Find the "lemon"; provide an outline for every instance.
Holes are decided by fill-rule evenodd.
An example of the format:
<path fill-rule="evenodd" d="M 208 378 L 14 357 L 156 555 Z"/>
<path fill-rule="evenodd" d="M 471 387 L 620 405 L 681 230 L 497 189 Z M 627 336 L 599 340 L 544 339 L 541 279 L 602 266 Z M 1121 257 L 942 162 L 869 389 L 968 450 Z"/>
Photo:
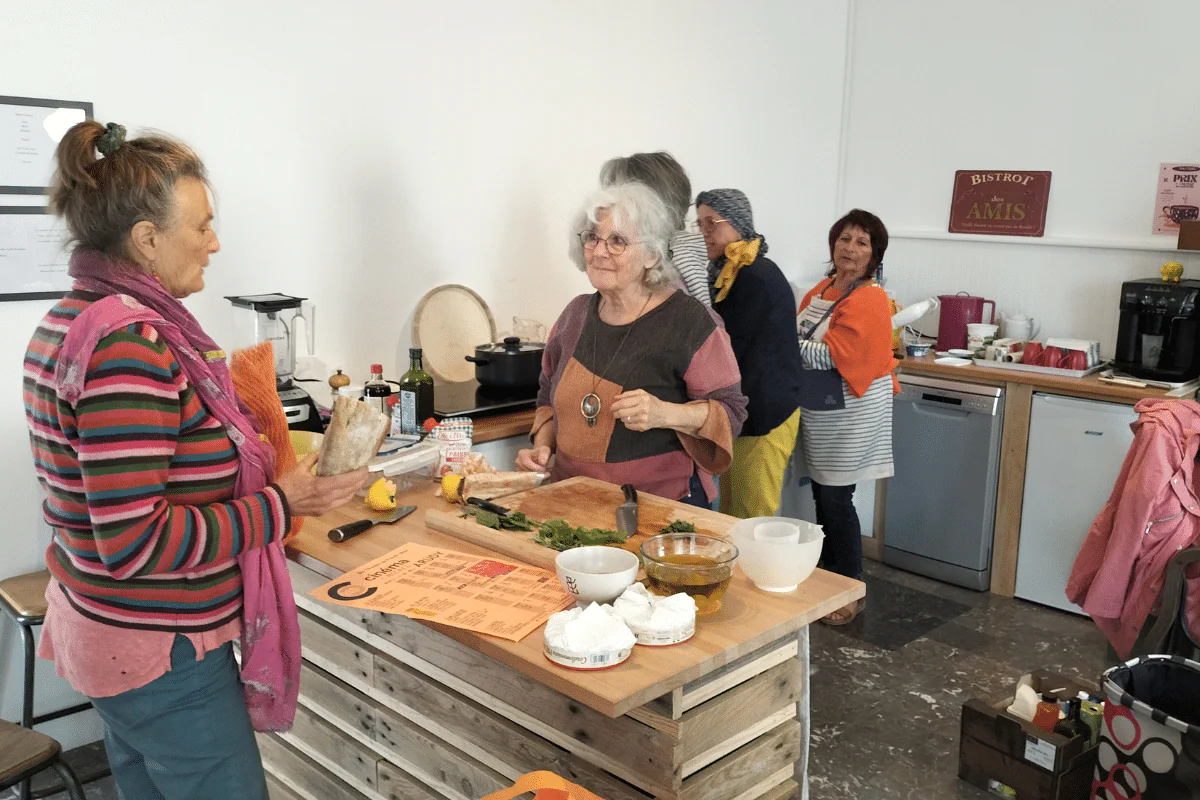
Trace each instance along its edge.
<path fill-rule="evenodd" d="M 443 476 L 441 485 L 443 497 L 450 502 L 462 502 L 460 488 L 463 481 L 462 476 L 451 474 Z"/>
<path fill-rule="evenodd" d="M 379 478 L 369 489 L 364 502 L 374 511 L 390 511 L 396 509 L 396 486 L 394 482 L 385 478 Z"/>

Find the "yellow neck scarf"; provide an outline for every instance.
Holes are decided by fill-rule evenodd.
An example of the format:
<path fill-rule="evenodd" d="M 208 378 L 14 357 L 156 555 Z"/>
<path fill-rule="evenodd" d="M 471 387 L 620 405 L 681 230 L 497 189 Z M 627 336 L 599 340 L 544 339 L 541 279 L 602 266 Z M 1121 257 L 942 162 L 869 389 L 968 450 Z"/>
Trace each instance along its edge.
<path fill-rule="evenodd" d="M 744 267 L 754 262 L 758 255 L 762 239 L 758 238 L 750 241 L 742 240 L 728 244 L 725 250 L 726 261 L 715 283 L 717 294 L 713 302 L 721 302 L 726 298 L 740 270 Z"/>

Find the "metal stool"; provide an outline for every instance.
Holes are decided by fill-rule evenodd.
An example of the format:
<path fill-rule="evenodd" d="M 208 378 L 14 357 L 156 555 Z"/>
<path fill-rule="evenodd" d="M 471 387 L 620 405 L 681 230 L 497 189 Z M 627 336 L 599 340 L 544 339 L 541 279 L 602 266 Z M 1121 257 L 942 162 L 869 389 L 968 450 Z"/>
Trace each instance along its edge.
<path fill-rule="evenodd" d="M 34 671 L 36 655 L 32 628 L 43 624 L 47 608 L 45 592 L 51 576 L 47 570 L 13 577 L 0 581 L 0 609 L 15 622 L 21 633 L 24 651 L 24 667 L 23 700 L 21 726 L 30 730 L 36 725 L 91 709 L 92 704 L 88 702 L 40 715 L 34 715 Z M 3 784 L 3 774 L 0 770 L 0 789 L 20 782 L 20 800 L 29 800 L 29 776 L 53 765 L 60 751 L 58 743 L 48 737 L 42 737 L 54 743 L 55 754 L 41 766 L 11 783 Z M 71 779 L 77 782 L 72 772 Z"/>
<path fill-rule="evenodd" d="M 45 769 L 52 768 L 57 772 L 71 800 L 85 800 L 84 791 L 73 771 L 61 758 L 61 745 L 51 737 L 0 719 L 0 790 L 9 788 L 19 783 L 26 787 L 32 777 Z"/>

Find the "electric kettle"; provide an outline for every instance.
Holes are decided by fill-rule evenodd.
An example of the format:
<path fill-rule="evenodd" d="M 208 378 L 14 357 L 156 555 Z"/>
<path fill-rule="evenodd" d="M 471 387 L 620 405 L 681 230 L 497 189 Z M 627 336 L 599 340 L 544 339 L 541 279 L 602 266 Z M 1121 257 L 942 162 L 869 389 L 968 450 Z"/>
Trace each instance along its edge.
<path fill-rule="evenodd" d="M 938 336 L 936 347 L 939 351 L 965 348 L 967 343 L 967 324 L 986 322 L 993 325 L 995 321 L 995 305 L 994 301 L 960 292 L 954 295 L 941 295 L 937 297 L 940 303 L 940 314 Z M 990 304 L 992 308 L 989 317 L 984 320 L 983 307 Z"/>

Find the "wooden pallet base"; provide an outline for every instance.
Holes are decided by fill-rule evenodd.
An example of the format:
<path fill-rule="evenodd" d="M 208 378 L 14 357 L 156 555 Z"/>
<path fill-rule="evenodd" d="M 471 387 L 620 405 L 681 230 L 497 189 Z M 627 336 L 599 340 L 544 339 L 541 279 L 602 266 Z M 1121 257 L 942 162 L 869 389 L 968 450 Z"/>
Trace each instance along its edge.
<path fill-rule="evenodd" d="M 547 768 L 609 800 L 774 800 L 799 796 L 797 763 L 803 763 L 804 726 L 796 711 L 807 682 L 806 648 L 798 648 L 795 636 L 779 641 L 630 714 L 613 719 L 597 712 L 427 627 L 399 618 L 326 606 L 304 594 L 324 578 L 293 563 L 292 570 L 301 616 L 303 651 L 300 709 L 293 729 L 286 734 L 259 737 L 264 762 L 279 800 L 325 800 L 332 797 L 473 800 L 507 786 L 523 773 Z"/>

